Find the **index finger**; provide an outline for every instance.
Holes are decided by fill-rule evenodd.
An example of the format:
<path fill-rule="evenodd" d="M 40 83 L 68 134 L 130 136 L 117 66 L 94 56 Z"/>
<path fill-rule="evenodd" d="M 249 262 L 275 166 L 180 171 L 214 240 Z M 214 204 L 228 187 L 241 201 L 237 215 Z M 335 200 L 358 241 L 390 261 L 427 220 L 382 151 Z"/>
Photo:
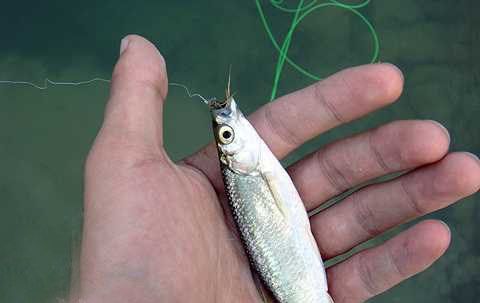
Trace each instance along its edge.
<path fill-rule="evenodd" d="M 282 158 L 305 142 L 322 133 L 334 127 L 354 120 L 395 101 L 401 94 L 403 87 L 403 76 L 398 68 L 390 64 L 372 64 L 347 69 L 333 75 L 304 89 L 291 93 L 263 106 L 248 118 L 259 134 L 277 157 Z M 195 167 L 205 173 L 215 185 L 219 185 L 220 176 L 217 163 L 217 153 L 214 145 L 210 144 L 206 148 L 184 160 L 184 162 Z"/>

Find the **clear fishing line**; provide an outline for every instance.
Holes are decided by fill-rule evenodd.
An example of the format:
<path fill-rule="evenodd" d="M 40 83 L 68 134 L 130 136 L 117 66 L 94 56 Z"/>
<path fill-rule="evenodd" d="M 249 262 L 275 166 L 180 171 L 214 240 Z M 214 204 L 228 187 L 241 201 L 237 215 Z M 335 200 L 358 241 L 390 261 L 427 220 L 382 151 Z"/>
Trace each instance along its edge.
<path fill-rule="evenodd" d="M 329 7 L 337 7 L 349 11 L 360 18 L 363 23 L 367 26 L 372 37 L 373 45 L 373 52 L 370 63 L 376 62 L 378 58 L 380 46 L 378 36 L 371 22 L 358 9 L 366 7 L 372 0 L 366 0 L 358 4 L 347 4 L 334 0 L 328 0 L 322 3 L 317 0 L 312 0 L 306 3 L 305 0 L 300 0 L 296 8 L 290 8 L 283 6 L 284 0 L 268 0 L 273 7 L 285 13 L 293 14 L 293 18 L 288 31 L 281 45 L 274 36 L 261 4 L 259 0 L 255 0 L 262 24 L 271 42 L 279 54 L 276 65 L 270 100 L 274 100 L 277 96 L 280 79 L 286 62 L 303 75 L 315 81 L 321 80 L 323 77 L 316 75 L 294 62 L 288 55 L 293 36 L 297 28 L 305 18 L 318 9 Z M 17 85 L 26 85 L 41 90 L 45 90 L 52 86 L 83 86 L 92 84 L 98 82 L 110 83 L 112 80 L 101 78 L 94 78 L 86 81 L 74 82 L 63 82 L 53 81 L 47 78 L 41 85 L 26 81 L 22 81 L 0 80 L 0 84 Z M 190 91 L 187 86 L 179 83 L 169 83 L 169 85 L 179 87 L 184 89 L 189 98 L 197 98 L 207 104 L 215 98 L 207 99 L 197 93 Z"/>
<path fill-rule="evenodd" d="M 77 82 L 63 82 L 53 81 L 47 78 L 43 81 L 43 85 L 36 84 L 32 82 L 22 81 L 0 80 L 0 84 L 17 85 L 22 85 L 29 86 L 36 89 L 42 90 L 46 90 L 53 86 L 83 86 L 92 84 L 96 82 L 101 82 L 110 84 L 112 80 L 101 78 L 94 78 L 89 80 Z M 187 86 L 179 83 L 172 82 L 168 85 L 183 88 L 189 98 L 199 98 L 203 103 L 207 104 L 211 101 L 215 99 L 215 98 L 206 99 L 201 95 L 197 93 L 191 92 Z"/>
<path fill-rule="evenodd" d="M 51 86 L 81 86 L 91 84 L 95 82 L 101 82 L 110 83 L 111 81 L 107 79 L 99 78 L 94 78 L 86 81 L 74 82 L 59 82 L 53 81 L 47 78 L 44 81 L 43 85 L 39 85 L 32 82 L 22 81 L 20 81 L 0 80 L 0 84 L 21 85 L 31 86 L 32 87 L 41 90 L 45 90 L 49 88 L 51 84 Z"/>
<path fill-rule="evenodd" d="M 300 0 L 296 8 L 289 8 L 282 5 L 285 0 L 269 0 L 270 4 L 277 9 L 283 12 L 293 14 L 293 18 L 289 29 L 281 45 L 274 36 L 261 4 L 259 0 L 255 0 L 257 8 L 259 14 L 264 28 L 271 42 L 278 52 L 279 56 L 275 67 L 275 71 L 270 100 L 274 100 L 277 94 L 280 80 L 283 70 L 285 62 L 286 62 L 303 75 L 315 81 L 321 80 L 321 77 L 310 72 L 289 58 L 288 53 L 294 32 L 302 21 L 312 13 L 319 9 L 329 7 L 337 7 L 349 11 L 360 18 L 360 19 L 367 27 L 372 37 L 373 45 L 373 52 L 370 63 L 376 62 L 379 55 L 380 45 L 377 33 L 371 22 L 358 9 L 366 7 L 372 0 L 366 0 L 358 4 L 345 4 L 335 0 L 329 0 L 323 3 L 318 3 L 318 0 L 313 0 L 305 4 L 305 0 Z"/>

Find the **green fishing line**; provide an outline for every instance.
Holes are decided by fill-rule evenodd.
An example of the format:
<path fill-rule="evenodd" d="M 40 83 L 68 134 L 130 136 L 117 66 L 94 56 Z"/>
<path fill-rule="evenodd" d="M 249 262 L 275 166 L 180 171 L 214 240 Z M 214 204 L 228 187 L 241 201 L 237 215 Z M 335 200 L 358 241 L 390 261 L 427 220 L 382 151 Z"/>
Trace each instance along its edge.
<path fill-rule="evenodd" d="M 274 81 L 272 88 L 270 100 L 274 100 L 277 94 L 280 80 L 283 70 L 285 62 L 286 62 L 303 75 L 313 80 L 317 81 L 323 78 L 310 72 L 293 61 L 289 58 L 288 53 L 294 32 L 303 20 L 317 9 L 329 7 L 337 7 L 349 11 L 360 18 L 363 23 L 367 26 L 372 37 L 373 45 L 373 52 L 370 63 L 376 62 L 379 55 L 380 45 L 377 33 L 369 20 L 358 10 L 367 6 L 372 0 L 366 0 L 358 4 L 345 4 L 335 0 L 329 0 L 323 3 L 318 3 L 318 0 L 313 0 L 305 5 L 305 0 L 300 0 L 296 8 L 289 8 L 282 6 L 284 0 L 269 0 L 270 4 L 277 9 L 283 12 L 293 14 L 293 18 L 289 29 L 285 37 L 281 46 L 277 41 L 273 34 L 270 26 L 267 20 L 262 6 L 259 0 L 255 0 L 256 4 L 262 23 L 269 38 L 279 54 L 275 69 Z"/>

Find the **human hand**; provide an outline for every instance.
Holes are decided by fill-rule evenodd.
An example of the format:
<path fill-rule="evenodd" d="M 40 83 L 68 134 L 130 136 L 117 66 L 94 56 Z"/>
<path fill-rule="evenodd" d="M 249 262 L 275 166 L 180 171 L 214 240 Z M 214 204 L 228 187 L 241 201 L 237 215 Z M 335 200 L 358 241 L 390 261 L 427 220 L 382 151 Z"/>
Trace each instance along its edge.
<path fill-rule="evenodd" d="M 162 107 L 167 94 L 167 78 L 165 62 L 153 45 L 138 36 L 130 36 L 123 40 L 124 50 L 114 70 L 110 98 L 106 110 L 104 122 L 86 163 L 84 229 L 81 255 L 79 287 L 72 300 L 86 302 L 262 302 L 247 259 L 228 218 L 216 150 L 213 144 L 178 163 L 173 163 L 162 147 Z M 323 257 L 328 260 L 393 227 L 449 205 L 460 199 L 476 192 L 480 186 L 480 162 L 468 153 L 448 153 L 449 139 L 447 131 L 434 121 L 394 121 L 372 130 L 335 142 L 295 163 L 288 170 L 308 210 L 314 209 L 330 198 L 365 181 L 393 172 L 411 170 L 406 174 L 392 181 L 363 188 L 340 203 L 312 217 L 311 226 Z M 389 64 L 377 64 L 347 69 L 321 82 L 267 104 L 251 115 L 249 119 L 277 157 L 282 158 L 308 140 L 332 128 L 360 117 L 395 101 L 401 94 L 403 83 L 400 71 Z M 381 245 L 361 252 L 327 270 L 330 292 L 336 303 L 363 302 L 426 268 L 446 251 L 451 236 L 446 224 L 426 219 Z"/>

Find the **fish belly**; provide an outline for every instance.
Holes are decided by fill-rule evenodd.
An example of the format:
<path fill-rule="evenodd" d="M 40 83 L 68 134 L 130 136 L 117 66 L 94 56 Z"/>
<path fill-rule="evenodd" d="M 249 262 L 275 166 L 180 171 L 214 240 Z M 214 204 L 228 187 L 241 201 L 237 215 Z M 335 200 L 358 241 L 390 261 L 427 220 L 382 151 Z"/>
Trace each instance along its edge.
<path fill-rule="evenodd" d="M 307 243 L 308 235 L 300 233 L 292 221 L 285 218 L 289 216 L 279 210 L 269 187 L 267 183 L 262 176 L 245 175 L 237 174 L 225 165 L 222 170 L 226 191 L 233 217 L 251 263 L 263 281 L 280 303 L 324 303 L 331 302 L 321 279 L 324 272 L 323 266 L 316 256 L 315 252 L 311 252 L 311 243 Z"/>

